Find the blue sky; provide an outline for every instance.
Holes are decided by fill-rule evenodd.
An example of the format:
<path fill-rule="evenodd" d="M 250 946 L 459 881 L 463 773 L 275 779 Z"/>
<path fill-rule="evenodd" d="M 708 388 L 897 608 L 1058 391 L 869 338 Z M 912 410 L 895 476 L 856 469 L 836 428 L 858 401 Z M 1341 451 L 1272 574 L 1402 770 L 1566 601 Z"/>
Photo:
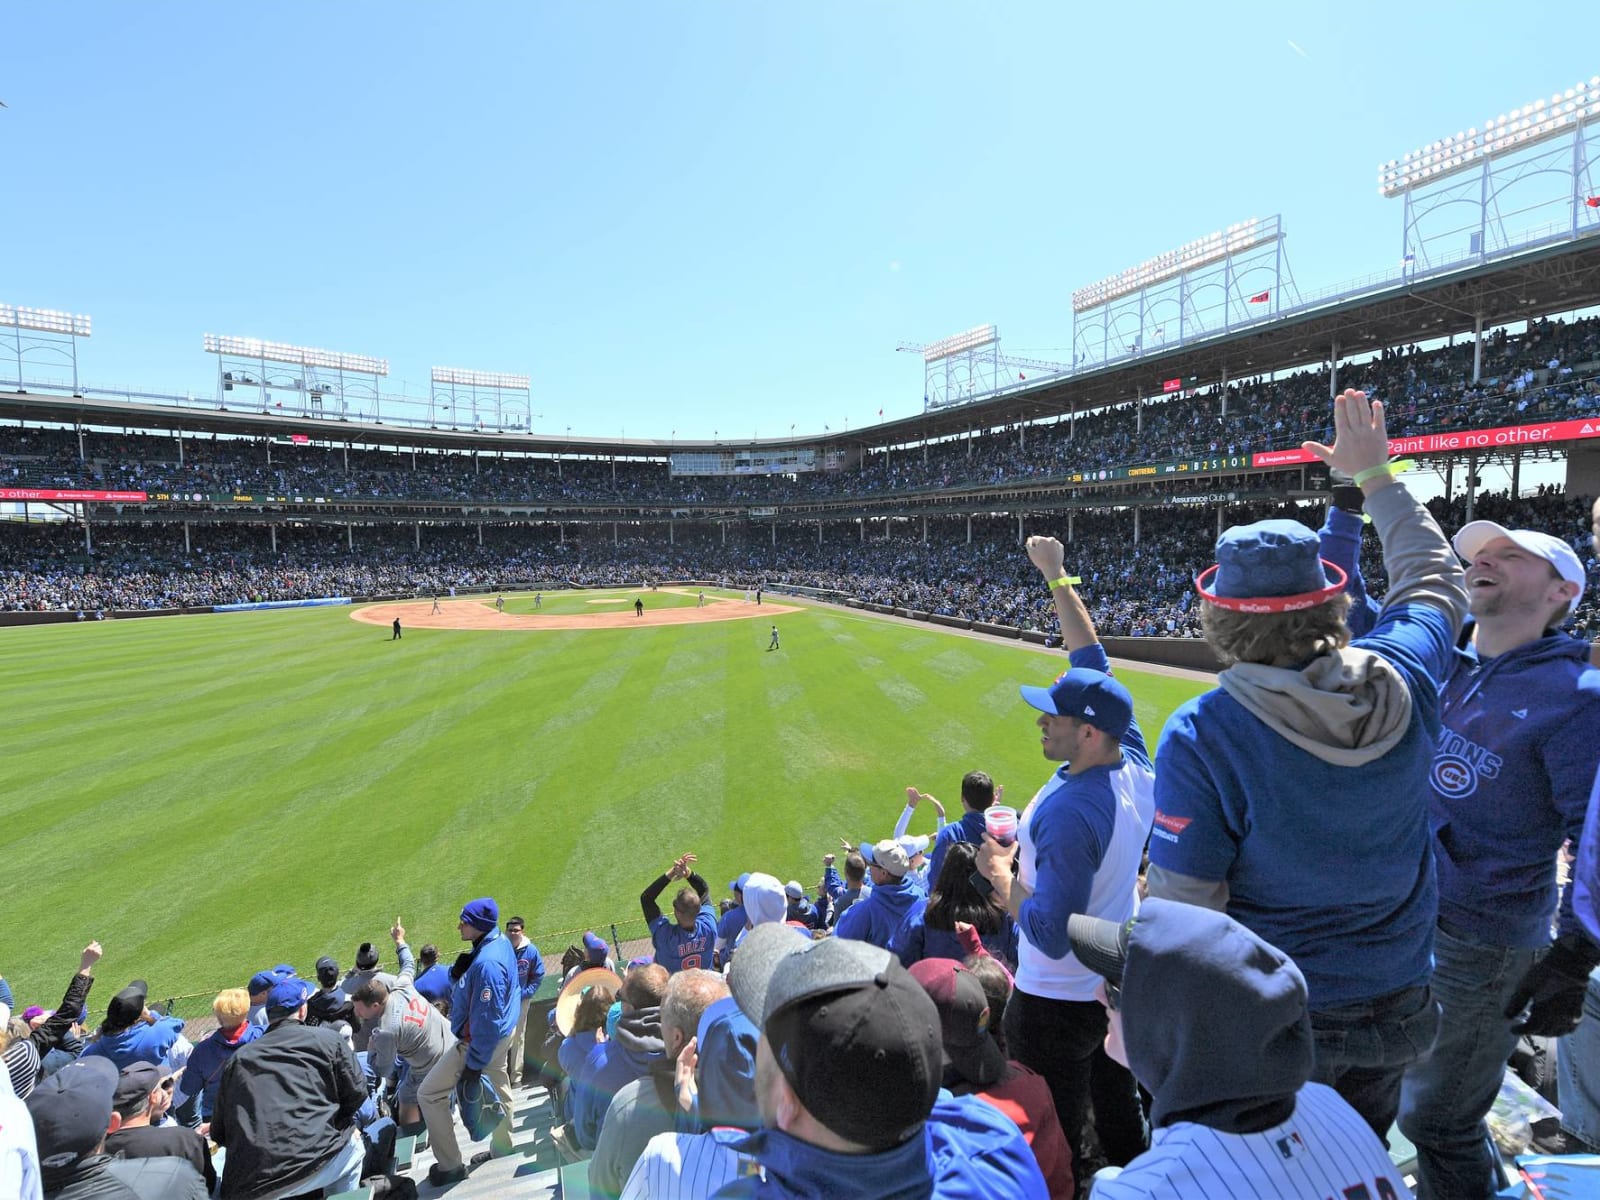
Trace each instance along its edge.
<path fill-rule="evenodd" d="M 1589 77 L 1599 68 L 1579 5 L 1524 3 L 1498 17 L 1446 4 L 642 3 L 80 3 L 11 5 L 0 26 L 0 158 L 6 165 L 0 301 L 92 314 L 83 379 L 210 392 L 216 376 L 202 333 L 242 334 L 389 358 L 392 388 L 425 395 L 431 364 L 525 373 L 533 378 L 535 431 L 637 436 L 778 434 L 908 415 L 922 408 L 921 360 L 893 349 L 994 321 L 1009 352 L 1069 358 L 1072 289 L 1240 219 L 1283 213 L 1292 268 L 1303 291 L 1397 265 L 1401 211 L 1376 193 L 1378 162 Z"/>

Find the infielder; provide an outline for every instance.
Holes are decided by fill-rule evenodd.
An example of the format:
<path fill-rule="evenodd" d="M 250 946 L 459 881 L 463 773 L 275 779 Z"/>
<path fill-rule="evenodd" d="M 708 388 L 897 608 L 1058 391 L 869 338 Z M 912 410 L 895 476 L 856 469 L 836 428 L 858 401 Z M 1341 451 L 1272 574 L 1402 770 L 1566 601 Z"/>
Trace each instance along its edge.
<path fill-rule="evenodd" d="M 771 628 L 771 636 L 768 648 L 769 651 L 779 650 L 780 646 L 779 632 L 777 626 L 773 625 Z"/>

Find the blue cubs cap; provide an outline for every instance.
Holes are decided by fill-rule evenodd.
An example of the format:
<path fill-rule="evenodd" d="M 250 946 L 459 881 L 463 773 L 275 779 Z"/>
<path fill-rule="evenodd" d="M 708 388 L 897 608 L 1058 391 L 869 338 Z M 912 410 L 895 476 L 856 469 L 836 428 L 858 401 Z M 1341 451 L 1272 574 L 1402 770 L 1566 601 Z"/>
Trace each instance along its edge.
<path fill-rule="evenodd" d="M 276 981 L 269 992 L 265 1006 L 269 1014 L 275 1012 L 294 1012 L 309 998 L 313 990 L 308 982 L 297 978 L 285 978 Z"/>
<path fill-rule="evenodd" d="M 1031 706 L 1042 712 L 1079 719 L 1113 737 L 1120 738 L 1128 729 L 1133 717 L 1132 696 L 1122 684 L 1106 673 L 1088 668 L 1072 668 L 1061 675 L 1049 688 L 1026 686 L 1020 688 L 1022 698 Z"/>
<path fill-rule="evenodd" d="M 728 884 L 729 891 L 742 892 L 752 873 L 747 872 L 742 874 L 735 880 Z"/>
<path fill-rule="evenodd" d="M 1215 547 L 1217 563 L 1197 577 L 1194 586 L 1203 599 L 1226 609 L 1250 613 L 1283 613 L 1311 608 L 1329 601 L 1346 587 L 1346 574 L 1342 568 L 1321 558 L 1319 534 L 1295 520 L 1273 519 L 1227 529 L 1217 540 Z"/>

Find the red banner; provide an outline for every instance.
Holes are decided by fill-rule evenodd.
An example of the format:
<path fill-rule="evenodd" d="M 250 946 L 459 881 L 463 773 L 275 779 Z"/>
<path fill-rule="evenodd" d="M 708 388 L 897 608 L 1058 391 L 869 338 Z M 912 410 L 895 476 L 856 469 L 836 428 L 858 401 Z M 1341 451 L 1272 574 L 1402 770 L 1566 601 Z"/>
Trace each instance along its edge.
<path fill-rule="evenodd" d="M 147 493 L 142 491 L 115 491 L 0 488 L 0 501 L 128 502 L 139 503 L 147 500 Z"/>
<path fill-rule="evenodd" d="M 1600 418 L 1589 420 L 1571 420 L 1391 438 L 1389 444 L 1392 457 L 1423 453 L 1504 448 L 1560 441 L 1600 437 Z M 1252 466 L 1257 468 L 1290 465 L 1315 461 L 1315 456 L 1300 448 L 1259 452 L 1252 455 Z"/>
<path fill-rule="evenodd" d="M 1170 393 L 1182 390 L 1182 378 L 1176 378 L 1163 381 L 1162 387 L 1163 393 Z"/>

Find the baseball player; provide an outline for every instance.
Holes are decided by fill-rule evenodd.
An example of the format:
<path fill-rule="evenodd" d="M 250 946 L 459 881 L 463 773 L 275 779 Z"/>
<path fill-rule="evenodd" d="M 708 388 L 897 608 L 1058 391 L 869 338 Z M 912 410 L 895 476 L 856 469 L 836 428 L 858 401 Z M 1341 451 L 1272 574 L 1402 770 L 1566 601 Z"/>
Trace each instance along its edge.
<path fill-rule="evenodd" d="M 441 613 L 442 611 L 438 595 L 434 594 L 432 598 L 432 606 L 430 615 L 436 615 Z"/>
<path fill-rule="evenodd" d="M 535 609 L 538 610 L 542 608 L 542 593 L 536 593 L 534 603 Z"/>
<path fill-rule="evenodd" d="M 1212 1196 L 1305 1197 L 1364 1196 L 1376 1200 L 1395 1200 L 1410 1193 L 1369 1124 L 1331 1087 L 1309 1082 L 1313 1068 L 1312 1033 L 1305 980 L 1290 958 L 1221 912 L 1153 898 L 1125 923 L 1073 914 L 1067 930 L 1076 959 L 1103 977 L 1102 1000 L 1108 1011 L 1107 1054 L 1128 1066 L 1151 1094 L 1152 1146 L 1112 1178 L 1096 1178 L 1094 1200 L 1128 1200 Z"/>
<path fill-rule="evenodd" d="M 779 632 L 777 626 L 773 625 L 771 628 L 771 635 L 769 645 L 767 649 L 770 651 L 778 650 L 780 646 Z"/>
<path fill-rule="evenodd" d="M 505 605 L 505 601 L 503 595 L 499 595 L 495 602 L 495 606 L 498 612 L 503 614 Z"/>

